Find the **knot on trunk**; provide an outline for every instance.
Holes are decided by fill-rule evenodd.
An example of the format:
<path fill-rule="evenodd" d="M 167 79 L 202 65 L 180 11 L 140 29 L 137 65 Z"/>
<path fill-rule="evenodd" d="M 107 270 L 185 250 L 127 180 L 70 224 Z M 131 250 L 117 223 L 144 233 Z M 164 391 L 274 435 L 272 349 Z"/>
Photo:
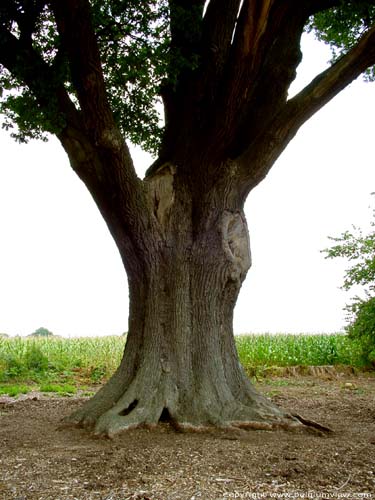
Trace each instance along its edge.
<path fill-rule="evenodd" d="M 238 280 L 243 281 L 244 278 L 251 265 L 250 245 L 248 231 L 245 217 L 240 211 L 236 212 L 224 211 L 222 222 L 222 240 L 224 252 L 230 263 L 230 278 L 234 281 Z"/>

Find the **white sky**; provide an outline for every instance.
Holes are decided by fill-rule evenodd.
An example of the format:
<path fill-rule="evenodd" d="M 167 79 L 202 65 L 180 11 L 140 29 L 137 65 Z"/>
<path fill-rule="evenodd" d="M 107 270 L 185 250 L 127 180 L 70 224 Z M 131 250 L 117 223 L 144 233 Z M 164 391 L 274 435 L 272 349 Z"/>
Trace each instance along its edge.
<path fill-rule="evenodd" d="M 246 206 L 252 250 L 253 266 L 242 289 L 235 316 L 236 333 L 255 332 L 332 332 L 341 330 L 345 322 L 343 308 L 348 297 L 340 288 L 346 263 L 325 259 L 319 251 L 329 245 L 328 235 L 336 236 L 354 224 L 367 227 L 371 216 L 371 195 L 375 182 L 374 136 L 375 94 L 374 84 L 365 84 L 359 79 L 305 124 L 261 185 L 252 192 Z M 0 333 L 27 335 L 42 325 L 57 334 L 67 336 L 120 334 L 127 330 L 128 296 L 125 274 L 117 250 L 97 209 L 86 189 L 70 168 L 67 157 L 56 140 L 19 145 L 10 140 L 6 132 L 0 131 Z M 302 47 L 307 55 L 300 70 L 299 84 L 304 85 L 323 68 L 329 57 L 329 50 L 306 36 Z M 137 151 L 134 156 L 141 172 L 148 167 L 148 156 Z"/>

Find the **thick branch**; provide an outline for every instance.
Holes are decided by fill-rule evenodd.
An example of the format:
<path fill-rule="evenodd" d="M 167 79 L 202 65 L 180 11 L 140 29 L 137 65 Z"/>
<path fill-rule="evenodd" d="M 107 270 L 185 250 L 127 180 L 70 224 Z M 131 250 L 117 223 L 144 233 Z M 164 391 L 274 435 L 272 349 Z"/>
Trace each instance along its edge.
<path fill-rule="evenodd" d="M 230 48 L 238 14 L 241 0 L 211 0 L 207 7 L 207 11 L 204 17 L 204 22 L 203 26 L 204 32 L 204 41 L 210 54 L 209 63 L 220 69 L 226 61 L 228 52 Z"/>
<path fill-rule="evenodd" d="M 182 84 L 193 67 L 197 62 L 198 55 L 200 50 L 203 11 L 205 0 L 169 0 L 170 22 L 171 37 L 170 46 L 170 66 L 168 74 L 169 79 L 162 88 L 162 94 L 165 110 L 165 118 L 168 125 L 175 115 L 178 104 L 176 101 L 176 88 Z"/>
<path fill-rule="evenodd" d="M 242 172 L 246 178 L 244 185 L 247 193 L 265 177 L 272 165 L 303 124 L 313 115 L 369 67 L 375 64 L 375 25 L 363 35 L 357 45 L 330 67 L 319 75 L 297 95 L 289 100 L 268 126 L 267 131 L 259 135 L 249 146 L 247 151 L 238 159 L 242 166 Z"/>
<path fill-rule="evenodd" d="M 297 7 L 290 1 L 270 0 L 264 2 L 247 0 L 243 3 L 239 19 L 235 30 L 233 43 L 226 62 L 225 72 L 218 84 L 218 88 L 208 115 L 207 123 L 211 130 L 208 143 L 214 154 L 220 157 L 238 157 L 248 146 L 249 137 L 254 137 L 269 119 L 273 115 L 286 103 L 287 92 L 301 58 L 300 47 L 300 38 L 308 15 L 303 4 Z"/>
<path fill-rule="evenodd" d="M 203 14 L 203 10 L 205 2 L 204 0 L 169 0 L 169 4 L 171 25 L 171 45 L 172 49 L 177 50 L 186 57 L 190 57 L 196 53 L 197 46 L 200 42 L 201 28 Z"/>
<path fill-rule="evenodd" d="M 129 259 L 139 254 L 139 245 L 145 244 L 149 215 L 142 185 L 135 173 L 128 149 L 112 119 L 109 107 L 107 116 L 103 123 L 104 110 L 99 107 L 95 110 L 95 103 L 90 104 L 90 109 L 81 112 L 77 111 L 69 97 L 59 76 L 54 71 L 33 48 L 30 41 L 23 37 L 22 41 L 0 26 L 0 61 L 11 73 L 28 86 L 36 98 L 38 105 L 49 121 L 59 114 L 64 118 L 57 121 L 56 134 L 69 157 L 71 165 L 89 190 L 103 215 L 123 255 L 127 255 Z M 92 89 L 88 88 L 88 95 L 93 97 Z M 82 66 L 85 66 L 85 56 L 81 54 L 83 58 Z M 93 113 L 97 114 L 94 122 Z M 92 125 L 92 130 L 87 125 L 88 123 Z"/>
<path fill-rule="evenodd" d="M 300 39 L 306 20 L 317 10 L 329 8 L 341 0 L 307 0 L 300 2 L 293 0 L 227 0 L 210 0 L 203 18 L 200 49 L 196 41 L 192 44 L 186 40 L 198 40 L 187 24 L 176 23 L 176 12 L 183 12 L 182 6 L 186 6 L 186 0 L 169 3 L 176 8 L 172 17 L 172 46 L 183 48 L 190 55 L 193 45 L 199 63 L 194 71 L 189 67 L 177 73 L 174 86 L 164 88 L 163 98 L 166 105 L 166 131 L 161 152 L 162 164 L 173 158 L 176 163 L 184 164 L 183 158 L 195 156 L 197 150 L 205 150 L 204 160 L 216 165 L 226 158 L 238 157 L 247 149 L 250 137 L 254 137 L 285 104 L 289 87 L 294 78 L 301 58 Z M 197 158 L 196 164 L 199 171 L 202 158 Z"/>
<path fill-rule="evenodd" d="M 241 60 L 244 57 L 248 57 L 251 52 L 253 56 L 257 53 L 260 40 L 267 28 L 268 22 L 270 18 L 270 13 L 273 6 L 276 2 L 276 0 L 244 0 L 242 7 L 234 40 L 234 57 Z"/>
<path fill-rule="evenodd" d="M 52 5 L 63 47 L 67 54 L 70 65 L 73 83 L 75 87 L 87 130 L 97 142 L 101 142 L 106 129 L 116 129 L 115 125 L 107 98 L 99 51 L 91 20 L 91 10 L 88 0 L 67 0 L 63 2 L 55 0 Z"/>
<path fill-rule="evenodd" d="M 293 98 L 289 100 L 285 112 L 294 117 L 295 126 L 300 126 L 317 111 L 348 85 L 369 67 L 375 64 L 375 26 L 365 33 L 355 47 L 354 47 L 329 68 L 316 77 L 312 82 Z"/>
<path fill-rule="evenodd" d="M 97 41 L 91 19 L 91 8 L 88 0 L 52 0 L 52 6 L 63 46 L 69 61 L 74 86 L 76 90 L 81 109 L 85 131 L 97 156 L 96 160 L 89 162 L 85 158 L 81 166 L 87 170 L 83 177 L 96 202 L 102 198 L 106 207 L 107 216 L 103 213 L 107 221 L 109 212 L 118 214 L 124 221 L 124 230 L 130 234 L 136 232 L 138 238 L 144 230 L 142 220 L 147 218 L 146 204 L 140 182 L 137 178 L 129 150 L 116 124 L 108 101 Z M 75 162 L 76 148 L 80 143 L 76 138 L 76 134 L 63 136 L 63 144 L 67 149 L 72 161 Z"/>

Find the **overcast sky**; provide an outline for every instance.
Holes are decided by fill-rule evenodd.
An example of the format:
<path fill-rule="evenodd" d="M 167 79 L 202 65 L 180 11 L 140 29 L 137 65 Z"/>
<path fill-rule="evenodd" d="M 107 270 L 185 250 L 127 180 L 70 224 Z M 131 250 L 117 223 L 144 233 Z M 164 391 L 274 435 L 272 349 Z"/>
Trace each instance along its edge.
<path fill-rule="evenodd" d="M 305 124 L 266 178 L 250 195 L 246 206 L 252 251 L 253 265 L 244 284 L 236 310 L 235 329 L 236 333 L 255 332 L 332 332 L 341 330 L 345 322 L 343 308 L 348 297 L 340 288 L 346 263 L 325 260 L 320 250 L 329 245 L 328 235 L 336 236 L 354 224 L 368 227 L 371 215 L 371 192 L 375 190 L 374 128 L 375 104 L 375 85 L 363 83 L 360 78 Z M 63 336 L 120 334 L 127 330 L 128 296 L 125 274 L 117 250 L 97 209 L 85 187 L 72 171 L 65 153 L 54 138 L 47 144 L 34 141 L 27 145 L 20 145 L 13 142 L 5 131 L 0 131 L 0 333 L 26 335 L 43 326 Z M 306 85 L 324 67 L 330 56 L 328 48 L 305 36 L 303 47 L 305 57 L 299 73 L 298 86 Z M 140 173 L 148 167 L 148 156 L 136 151 L 134 157 Z"/>

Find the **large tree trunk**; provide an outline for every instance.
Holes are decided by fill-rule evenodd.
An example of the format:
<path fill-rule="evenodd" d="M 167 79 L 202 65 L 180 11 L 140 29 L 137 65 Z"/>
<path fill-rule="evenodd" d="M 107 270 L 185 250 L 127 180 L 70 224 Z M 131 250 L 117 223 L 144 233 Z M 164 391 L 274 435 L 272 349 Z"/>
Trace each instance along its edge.
<path fill-rule="evenodd" d="M 96 432 L 111 435 L 122 430 L 144 424 L 155 424 L 161 419 L 167 419 L 179 429 L 212 426 L 269 428 L 280 426 L 296 426 L 300 422 L 281 410 L 255 391 L 239 362 L 232 329 L 233 311 L 241 285 L 250 266 L 250 253 L 247 227 L 242 207 L 233 208 L 233 199 L 215 191 L 199 203 L 199 210 L 193 208 L 193 197 L 183 182 L 174 182 L 175 170 L 169 166 L 147 182 L 148 200 L 158 222 L 158 232 L 150 229 L 143 254 L 130 261 L 124 256 L 129 280 L 130 302 L 129 331 L 123 359 L 117 371 L 109 382 L 70 419 L 76 422 L 95 426 Z"/>

